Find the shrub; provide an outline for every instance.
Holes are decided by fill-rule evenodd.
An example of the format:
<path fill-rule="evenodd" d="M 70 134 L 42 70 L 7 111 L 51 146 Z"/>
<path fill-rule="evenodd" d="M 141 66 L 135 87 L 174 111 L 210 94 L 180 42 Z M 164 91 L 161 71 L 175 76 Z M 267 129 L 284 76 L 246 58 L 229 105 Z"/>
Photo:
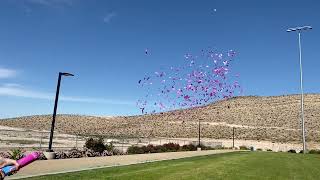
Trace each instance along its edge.
<path fill-rule="evenodd" d="M 271 152 L 273 150 L 270 149 L 268 149 L 266 150 Z"/>
<path fill-rule="evenodd" d="M 56 157 L 54 158 L 59 159 L 64 159 L 68 158 L 68 156 L 65 152 L 61 151 L 57 151 L 59 152 L 56 152 Z"/>
<path fill-rule="evenodd" d="M 182 151 L 196 151 L 197 149 L 197 147 L 196 146 L 192 144 L 187 144 L 189 145 L 183 145 L 181 148 Z"/>
<path fill-rule="evenodd" d="M 292 153 L 296 153 L 296 150 L 292 149 L 291 149 L 287 152 Z"/>
<path fill-rule="evenodd" d="M 124 153 L 118 149 L 114 148 L 112 151 L 112 155 L 123 155 Z"/>
<path fill-rule="evenodd" d="M 40 154 L 38 160 L 47 160 L 47 159 L 43 153 L 44 152 L 40 152 Z"/>
<path fill-rule="evenodd" d="M 161 145 L 164 147 L 166 151 L 164 152 L 175 152 L 179 150 L 180 149 L 180 145 L 178 144 L 172 143 L 169 143 Z"/>
<path fill-rule="evenodd" d="M 103 154 L 104 150 L 102 153 L 98 152 L 95 151 L 91 149 L 86 149 L 84 153 L 85 157 L 98 157 L 102 155 L 100 154 Z"/>
<path fill-rule="evenodd" d="M 260 148 L 258 148 L 257 151 L 262 151 L 262 149 Z"/>
<path fill-rule="evenodd" d="M 84 152 L 81 151 L 75 148 L 71 148 L 73 149 L 69 150 L 68 154 L 67 152 L 67 157 L 70 158 L 80 158 L 84 156 Z"/>
<path fill-rule="evenodd" d="M 308 152 L 311 154 L 320 154 L 320 150 L 313 149 Z"/>
<path fill-rule="evenodd" d="M 167 149 L 162 145 L 157 145 L 156 147 L 155 145 L 155 150 L 157 153 L 166 152 L 167 152 Z"/>
<path fill-rule="evenodd" d="M 148 148 L 147 150 L 147 146 L 142 146 L 141 148 L 144 154 L 145 153 L 149 153 Z"/>
<path fill-rule="evenodd" d="M 112 156 L 113 154 L 113 152 L 105 150 L 102 154 L 101 152 L 101 156 Z"/>
<path fill-rule="evenodd" d="M 221 148 L 216 148 L 219 149 L 229 149 L 229 147 L 222 146 Z"/>
<path fill-rule="evenodd" d="M 10 160 L 11 159 L 17 160 L 20 159 L 24 156 L 22 150 L 18 148 L 19 149 L 12 149 L 10 153 L 9 151 L 10 156 Z"/>
<path fill-rule="evenodd" d="M 105 150 L 109 151 L 110 152 L 114 150 L 114 146 L 112 142 L 110 142 L 110 143 L 105 145 Z"/>
<path fill-rule="evenodd" d="M 90 138 L 86 141 L 84 146 L 89 149 L 94 150 L 92 151 L 97 152 L 102 153 L 105 149 L 106 151 L 106 146 L 104 145 L 104 141 L 102 137 L 100 137 L 97 139 Z"/>
<path fill-rule="evenodd" d="M 246 146 L 239 146 L 240 150 L 251 150 Z"/>
<path fill-rule="evenodd" d="M 146 146 L 144 146 L 144 152 L 147 153 L 154 153 L 158 152 L 156 148 L 157 147 L 151 144 L 150 144 Z"/>
<path fill-rule="evenodd" d="M 209 146 L 206 146 L 202 144 L 200 144 L 200 148 L 203 150 L 212 150 L 220 148 L 218 147 L 214 148 Z M 233 147 L 229 148 L 229 149 L 233 149 L 231 148 Z"/>
<path fill-rule="evenodd" d="M 143 154 L 144 152 L 142 148 L 143 147 L 135 146 L 130 146 L 127 151 L 129 155 L 130 154 Z"/>
<path fill-rule="evenodd" d="M 7 152 L 0 152 L 0 157 L 5 158 L 6 159 L 11 157 L 9 153 Z"/>
<path fill-rule="evenodd" d="M 153 146 L 155 145 L 150 144 L 146 146 L 140 146 L 142 147 L 136 146 L 132 146 L 128 148 L 127 153 L 130 154 L 134 154 L 153 153 L 169 152 L 186 151 L 196 151 L 197 149 L 197 147 L 195 145 L 191 144 L 180 146 L 179 144 L 171 143 L 166 143 L 168 144 L 159 145 Z M 212 149 L 214 148 L 203 146 L 202 145 L 203 149 L 209 150 L 207 149 Z"/>
<path fill-rule="evenodd" d="M 218 145 L 220 146 L 211 147 L 207 147 L 207 148 L 215 150 L 224 149 L 226 148 L 223 146 Z M 232 149 L 232 147 L 229 148 Z"/>

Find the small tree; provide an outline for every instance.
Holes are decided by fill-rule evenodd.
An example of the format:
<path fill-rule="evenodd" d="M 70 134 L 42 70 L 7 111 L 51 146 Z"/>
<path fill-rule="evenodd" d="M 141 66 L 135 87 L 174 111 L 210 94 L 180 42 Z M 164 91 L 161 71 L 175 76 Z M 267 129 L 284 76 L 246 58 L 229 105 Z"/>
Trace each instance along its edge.
<path fill-rule="evenodd" d="M 114 146 L 112 142 L 110 142 L 110 143 L 105 145 L 106 150 L 109 152 L 113 151 L 114 150 Z"/>
<path fill-rule="evenodd" d="M 106 146 L 104 145 L 104 141 L 102 137 L 97 138 L 99 139 L 90 138 L 86 141 L 85 146 L 85 147 L 94 151 L 95 152 L 97 152 L 102 153 L 105 149 L 106 151 Z"/>

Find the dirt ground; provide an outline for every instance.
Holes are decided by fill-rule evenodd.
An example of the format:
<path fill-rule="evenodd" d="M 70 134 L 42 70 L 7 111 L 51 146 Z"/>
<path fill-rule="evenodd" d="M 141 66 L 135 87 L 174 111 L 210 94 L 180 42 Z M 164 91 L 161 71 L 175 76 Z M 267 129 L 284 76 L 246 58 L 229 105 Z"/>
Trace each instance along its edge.
<path fill-rule="evenodd" d="M 11 149 L 15 148 L 30 149 L 34 148 L 38 149 L 47 148 L 48 144 L 49 135 L 49 131 L 43 131 L 31 130 L 20 128 L 16 128 L 4 126 L 0 126 L 0 151 L 10 150 Z M 78 146 L 78 147 L 82 147 L 85 141 L 86 140 L 82 137 L 76 136 L 75 135 L 63 134 L 56 132 L 55 131 L 53 142 L 55 147 L 59 149 L 60 148 L 62 148 L 66 147 L 70 148 Z"/>

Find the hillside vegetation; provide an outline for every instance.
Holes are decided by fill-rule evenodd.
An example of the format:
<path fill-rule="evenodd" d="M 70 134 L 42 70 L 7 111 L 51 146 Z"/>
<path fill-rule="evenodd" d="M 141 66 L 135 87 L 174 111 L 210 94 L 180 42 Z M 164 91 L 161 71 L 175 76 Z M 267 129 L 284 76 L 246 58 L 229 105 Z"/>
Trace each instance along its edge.
<path fill-rule="evenodd" d="M 288 96 L 258 97 L 254 96 L 244 97 L 238 97 L 227 100 L 220 101 L 206 106 L 195 108 L 168 112 L 150 115 L 107 117 L 102 117 L 71 115 L 61 115 L 57 116 L 56 125 L 56 130 L 63 133 L 86 135 L 102 135 L 112 137 L 181 137 L 186 138 L 197 137 L 198 133 L 198 121 L 200 118 L 201 124 L 202 137 L 221 139 L 227 139 L 232 137 L 232 128 L 235 127 L 237 139 L 258 140 L 265 140 L 281 142 L 287 142 L 300 141 L 301 134 L 300 125 L 300 95 L 290 95 Z M 320 94 L 309 94 L 305 96 L 305 116 L 307 135 L 307 141 L 320 142 Z M 46 130 L 50 129 L 52 115 L 42 115 L 40 116 L 31 116 L 0 120 L 0 125 L 15 127 L 22 127 L 27 129 Z"/>

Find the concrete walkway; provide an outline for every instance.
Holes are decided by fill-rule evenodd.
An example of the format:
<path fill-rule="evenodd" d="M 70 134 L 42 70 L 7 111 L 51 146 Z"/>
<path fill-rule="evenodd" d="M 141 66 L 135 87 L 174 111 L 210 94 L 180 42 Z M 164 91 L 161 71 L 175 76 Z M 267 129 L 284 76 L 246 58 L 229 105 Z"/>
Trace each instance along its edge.
<path fill-rule="evenodd" d="M 31 177 L 35 176 L 64 173 L 80 171 L 85 170 L 103 168 L 108 167 L 119 166 L 149 162 L 177 159 L 189 157 L 217 154 L 231 152 L 235 152 L 232 150 L 210 150 L 208 151 L 197 151 L 179 152 L 161 153 L 145 154 L 129 155 L 117 156 L 95 157 L 89 158 L 67 159 L 53 160 L 37 161 L 28 166 L 23 168 L 16 174 L 7 178 L 8 179 L 18 179 Z"/>

